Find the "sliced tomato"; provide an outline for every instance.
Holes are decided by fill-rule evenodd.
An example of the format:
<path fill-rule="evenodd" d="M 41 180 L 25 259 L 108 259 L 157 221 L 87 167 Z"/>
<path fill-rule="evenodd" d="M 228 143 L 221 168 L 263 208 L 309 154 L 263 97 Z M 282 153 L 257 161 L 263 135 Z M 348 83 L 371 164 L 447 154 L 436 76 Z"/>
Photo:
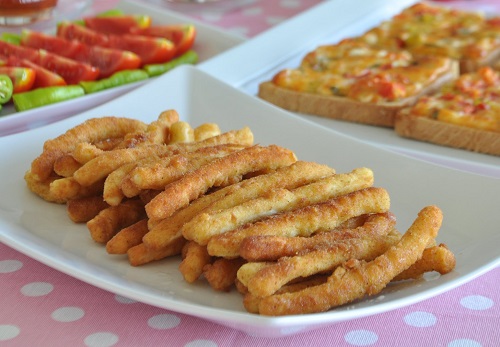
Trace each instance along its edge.
<path fill-rule="evenodd" d="M 36 73 L 33 69 L 21 67 L 0 66 L 0 74 L 9 76 L 12 81 L 13 85 L 13 93 L 19 93 L 31 90 L 33 86 L 36 77 Z"/>
<path fill-rule="evenodd" d="M 12 56 L 22 59 L 26 59 L 51 71 L 60 75 L 65 80 L 67 84 L 76 84 L 81 81 L 95 80 L 99 75 L 99 69 L 88 64 L 86 64 L 51 53 L 44 50 L 15 45 L 0 41 L 0 54 L 7 57 Z"/>
<path fill-rule="evenodd" d="M 27 30 L 23 30 L 21 37 L 21 44 L 28 47 L 43 49 L 62 56 L 84 63 L 91 65 L 98 68 L 100 72 L 99 78 L 109 77 L 114 73 L 122 70 L 135 69 L 141 66 L 141 58 L 133 52 L 95 46 L 91 46 L 75 40 L 68 40 L 64 38 L 45 34 L 38 32 Z"/>
<path fill-rule="evenodd" d="M 166 62 L 173 58 L 175 51 L 175 47 L 173 43 L 167 39 L 128 34 L 124 35 L 109 35 L 103 34 L 91 29 L 69 22 L 63 22 L 58 25 L 57 36 L 70 40 L 76 40 L 89 45 L 95 45 L 108 48 L 112 48 L 134 52 L 141 58 L 142 64 L 152 64 Z"/>
<path fill-rule="evenodd" d="M 131 29 L 136 28 L 141 29 L 148 28 L 151 24 L 151 17 L 147 15 L 128 15 L 108 16 L 99 16 L 82 18 L 86 27 L 99 32 L 106 34 L 118 34 L 118 35 L 131 33 Z"/>
<path fill-rule="evenodd" d="M 165 38 L 173 42 L 176 48 L 176 52 L 175 55 L 177 56 L 181 55 L 191 49 L 194 44 L 196 36 L 196 27 L 191 24 L 180 24 L 174 25 L 151 26 L 147 28 L 131 28 L 131 33 L 147 36 L 160 37 Z"/>
<path fill-rule="evenodd" d="M 11 56 L 6 59 L 2 62 L 7 66 L 20 67 L 30 68 L 34 70 L 36 74 L 36 77 L 32 89 L 44 87 L 57 86 L 62 86 L 67 85 L 65 81 L 61 76 L 38 65 L 26 59 L 22 59 Z"/>

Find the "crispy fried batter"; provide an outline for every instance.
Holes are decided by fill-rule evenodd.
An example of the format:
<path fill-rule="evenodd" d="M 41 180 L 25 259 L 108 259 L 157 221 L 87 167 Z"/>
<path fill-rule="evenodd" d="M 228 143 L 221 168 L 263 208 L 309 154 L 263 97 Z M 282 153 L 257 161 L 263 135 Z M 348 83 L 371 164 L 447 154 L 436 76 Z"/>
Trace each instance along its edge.
<path fill-rule="evenodd" d="M 106 244 L 106 251 L 110 254 L 126 254 L 129 249 L 133 247 L 142 243 L 142 237 L 149 231 L 147 223 L 147 219 L 142 219 L 137 222 L 129 226 L 122 229 L 113 236 Z"/>
<path fill-rule="evenodd" d="M 309 287 L 298 292 L 272 295 L 262 299 L 259 304 L 259 313 L 265 315 L 271 315 L 302 314 L 326 311 L 336 306 L 342 305 L 367 295 L 374 295 L 380 292 L 393 278 L 416 262 L 421 256 L 427 244 L 436 237 L 442 221 L 442 211 L 435 206 L 428 206 L 420 211 L 417 218 L 397 244 L 390 248 L 383 254 L 369 262 L 365 262 L 352 259 L 336 269 L 325 284 Z"/>
<path fill-rule="evenodd" d="M 55 160 L 54 165 L 54 172 L 58 175 L 62 177 L 71 177 L 75 171 L 81 167 L 81 164 L 70 154 L 65 154 Z"/>
<path fill-rule="evenodd" d="M 381 235 L 365 238 L 346 239 L 326 248 L 321 248 L 290 257 L 282 257 L 278 261 L 263 268 L 253 275 L 246 284 L 249 292 L 254 295 L 260 297 L 268 296 L 273 294 L 280 288 L 287 283 L 297 278 L 306 277 L 328 271 L 332 271 L 338 266 L 350 259 L 358 259 L 371 260 L 385 252 L 388 248 L 396 243 L 400 238 L 399 233 L 395 232 L 388 237 L 385 235 Z M 244 271 L 245 264 L 239 271 Z"/>
<path fill-rule="evenodd" d="M 229 291 L 235 284 L 238 269 L 245 263 L 245 260 L 241 258 L 231 259 L 219 258 L 212 263 L 204 266 L 203 271 L 203 275 L 213 289 L 219 291 Z"/>
<path fill-rule="evenodd" d="M 328 247 L 337 243 L 342 240 L 360 238 L 374 237 L 383 235 L 395 227 L 396 219 L 391 212 L 367 215 L 366 222 L 355 228 L 344 228 L 316 234 L 310 237 L 290 237 L 270 235 L 256 235 L 247 237 L 242 241 L 239 251 L 241 256 L 248 261 L 254 262 L 259 261 L 273 261 L 283 257 L 296 255 L 303 252 L 320 248 Z"/>
<path fill-rule="evenodd" d="M 185 245 L 182 251 L 183 257 L 182 261 L 179 266 L 179 270 L 185 279 L 188 283 L 192 283 L 198 279 L 202 275 L 204 266 L 210 263 L 211 257 L 208 253 L 205 246 L 198 245 L 196 242 L 188 241 Z"/>
<path fill-rule="evenodd" d="M 81 124 L 76 126 L 54 139 L 45 141 L 42 154 L 32 162 L 31 169 L 34 179 L 38 181 L 43 181 L 47 179 L 53 171 L 54 162 L 61 156 L 72 151 L 76 143 L 85 142 L 91 143 L 110 138 L 122 137 L 126 134 L 141 129 L 145 129 L 146 125 L 142 122 L 134 119 L 113 117 L 103 117 L 99 118 L 90 119 Z"/>
<path fill-rule="evenodd" d="M 137 222 L 145 216 L 143 205 L 141 201 L 136 199 L 137 200 L 129 200 L 117 206 L 111 206 L 99 212 L 99 214 L 88 222 L 87 225 L 93 240 L 99 243 L 106 243 L 120 230 Z"/>
<path fill-rule="evenodd" d="M 103 197 L 98 195 L 96 196 L 91 196 L 82 198 L 72 199 L 67 202 L 67 212 L 69 217 L 73 222 L 78 223 L 85 223 L 95 217 L 99 212 L 110 206 L 101 198 Z"/>
<path fill-rule="evenodd" d="M 296 187 L 321 178 L 332 173 L 333 169 L 329 168 L 328 166 L 310 162 L 298 161 L 289 166 L 280 168 L 274 172 L 267 174 L 253 177 L 199 198 L 186 207 L 176 212 L 172 216 L 157 223 L 154 227 L 150 228 L 150 232 L 144 237 L 143 242 L 153 249 L 160 249 L 169 243 L 173 239 L 182 237 L 181 231 L 181 227 L 195 216 L 202 211 L 206 212 L 210 210 L 214 211 L 235 206 L 244 202 L 262 195 L 267 191 L 275 187 L 280 187 L 292 189 Z"/>
<path fill-rule="evenodd" d="M 456 264 L 456 260 L 454 254 L 447 248 L 445 244 L 440 244 L 440 245 L 427 248 L 424 251 L 421 258 L 409 268 L 401 273 L 392 280 L 395 281 L 420 278 L 424 273 L 428 272 L 437 271 L 442 275 L 448 273 L 454 269 Z"/>
<path fill-rule="evenodd" d="M 138 266 L 143 265 L 148 263 L 166 258 L 172 256 L 179 255 L 186 241 L 186 240 L 182 238 L 178 238 L 167 246 L 159 250 L 153 250 L 149 249 L 142 243 L 132 247 L 127 251 L 127 253 L 130 265 L 134 266 Z"/>
<path fill-rule="evenodd" d="M 173 182 L 165 187 L 165 191 L 158 195 L 146 205 L 146 211 L 149 218 L 156 219 L 166 218 L 173 214 L 176 210 L 186 206 L 191 202 L 206 192 L 210 188 L 219 186 L 228 177 L 234 177 L 266 168 L 271 169 L 276 169 L 283 166 L 287 166 L 296 161 L 296 157 L 292 151 L 276 146 L 261 147 L 259 146 L 253 146 L 212 161 L 194 171 L 188 173 L 178 180 Z"/>
<path fill-rule="evenodd" d="M 253 223 L 249 223 L 228 232 L 212 237 L 207 244 L 210 255 L 231 258 L 239 256 L 239 250 L 241 243 L 245 237 L 254 235 L 308 236 L 318 232 L 333 229 L 343 222 L 353 217 L 369 213 L 379 213 L 388 212 L 390 205 L 390 199 L 387 191 L 382 188 L 370 187 L 317 204 L 312 205 L 264 218 Z"/>
<path fill-rule="evenodd" d="M 323 202 L 329 199 L 371 186 L 373 182 L 373 174 L 371 170 L 366 168 L 358 168 L 347 174 L 336 174 L 291 190 L 283 189 L 274 189 L 264 196 L 246 202 L 228 209 L 200 214 L 182 227 L 183 236 L 205 246 L 211 237 L 218 235 L 242 225 L 270 215 L 299 208 L 313 204 Z"/>

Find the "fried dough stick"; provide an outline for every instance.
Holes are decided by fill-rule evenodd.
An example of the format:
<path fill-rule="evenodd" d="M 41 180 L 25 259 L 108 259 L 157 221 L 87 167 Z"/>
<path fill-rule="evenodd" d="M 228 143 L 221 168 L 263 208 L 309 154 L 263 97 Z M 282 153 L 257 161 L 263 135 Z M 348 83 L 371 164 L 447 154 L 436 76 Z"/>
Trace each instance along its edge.
<path fill-rule="evenodd" d="M 110 254 L 126 254 L 129 249 L 133 247 L 142 243 L 142 237 L 149 231 L 146 218 L 145 218 L 129 226 L 122 229 L 111 238 L 106 244 L 106 251 Z"/>
<path fill-rule="evenodd" d="M 205 147 L 194 151 L 171 157 L 160 158 L 157 160 L 140 163 L 135 167 L 126 175 L 121 182 L 121 189 L 126 197 L 130 198 L 139 195 L 141 191 L 150 189 L 157 190 L 163 190 L 165 186 L 188 172 L 195 170 L 212 160 L 222 157 L 246 147 L 239 145 L 226 144 L 215 146 Z M 176 161 L 172 162 L 173 158 Z"/>
<path fill-rule="evenodd" d="M 332 271 L 338 266 L 350 259 L 358 259 L 371 260 L 385 252 L 388 248 L 396 243 L 400 238 L 400 233 L 394 232 L 387 236 L 382 235 L 366 238 L 347 239 L 339 242 L 327 248 L 310 251 L 296 256 L 280 258 L 277 262 L 273 263 L 261 269 L 252 276 L 245 276 L 250 277 L 248 283 L 245 283 L 250 293 L 256 296 L 263 297 L 271 295 L 284 285 L 293 280 L 302 277 L 307 277 L 327 271 Z M 238 271 L 245 271 L 245 265 Z"/>
<path fill-rule="evenodd" d="M 107 243 L 117 232 L 126 227 L 135 223 L 144 217 L 144 210 L 142 202 L 139 200 L 129 200 L 117 206 L 111 206 L 99 212 L 100 213 L 86 224 L 93 240 L 99 243 Z"/>
<path fill-rule="evenodd" d="M 265 315 L 275 315 L 302 314 L 326 311 L 334 307 L 345 304 L 368 295 L 378 294 L 397 275 L 407 269 L 421 257 L 426 245 L 436 237 L 442 222 L 442 212 L 437 206 L 428 206 L 420 211 L 416 219 L 398 243 L 390 248 L 383 254 L 369 262 L 358 261 L 353 259 L 338 267 L 325 284 L 308 288 L 292 293 L 278 294 L 263 298 L 259 304 L 259 313 Z"/>
<path fill-rule="evenodd" d="M 172 241 L 169 245 L 159 250 L 153 250 L 149 249 L 142 243 L 132 247 L 126 252 L 128 256 L 130 265 L 135 266 L 139 266 L 151 262 L 163 259 L 172 256 L 180 254 L 187 240 L 181 237 Z"/>
<path fill-rule="evenodd" d="M 374 236 L 385 235 L 390 230 L 394 228 L 396 223 L 396 218 L 391 212 L 367 215 L 365 223 L 360 226 L 353 229 L 351 228 L 335 229 L 331 231 L 321 233 L 308 237 L 291 237 L 268 235 L 256 235 L 247 237 L 242 241 L 239 251 L 241 256 L 249 262 L 270 261 L 275 261 L 282 257 L 291 256 L 320 248 L 332 246 L 343 240 L 364 238 Z"/>
<path fill-rule="evenodd" d="M 167 156 L 196 150 L 203 147 L 209 146 L 213 146 L 225 143 L 238 143 L 240 144 L 253 143 L 253 135 L 248 128 L 244 128 L 238 131 L 231 131 L 202 141 L 189 143 L 178 143 L 169 145 L 155 144 L 150 144 L 132 148 L 119 149 L 105 152 L 88 162 L 75 172 L 73 177 L 82 185 L 89 185 L 98 180 L 102 179 L 121 166 L 128 163 L 139 160 L 147 156 L 155 155 L 160 156 Z"/>
<path fill-rule="evenodd" d="M 213 187 L 216 187 L 222 183 L 229 177 L 235 177 L 249 173 L 265 169 L 276 169 L 283 166 L 287 166 L 293 163 L 297 160 L 294 153 L 287 149 L 277 146 L 272 145 L 267 147 L 255 146 L 246 148 L 218 159 L 214 160 L 194 171 L 188 173 L 178 180 L 166 186 L 164 191 L 151 200 L 146 206 L 146 210 L 147 214 L 150 219 L 163 219 L 169 217 L 177 210 L 188 205 L 192 201 L 196 199 Z"/>
<path fill-rule="evenodd" d="M 332 198 L 371 186 L 374 180 L 372 171 L 367 168 L 358 168 L 347 174 L 335 174 L 292 190 L 282 189 L 274 189 L 268 194 L 228 209 L 200 214 L 182 227 L 183 236 L 189 240 L 193 240 L 202 245 L 206 245 L 211 237 L 233 229 L 246 223 L 254 221 L 266 216 L 322 202 Z"/>
<path fill-rule="evenodd" d="M 189 283 L 193 283 L 200 277 L 203 272 L 204 266 L 210 263 L 211 257 L 208 253 L 205 246 L 198 245 L 198 244 L 192 241 L 188 241 L 185 245 L 182 251 L 182 255 L 183 259 L 179 266 L 179 270 L 183 276 L 184 280 Z"/>
<path fill-rule="evenodd" d="M 104 201 L 103 202 L 102 196 L 98 195 L 97 196 L 93 196 L 75 199 L 69 200 L 67 203 L 67 212 L 69 217 L 73 222 L 78 223 L 85 223 L 95 217 L 99 212 L 110 206 Z"/>
<path fill-rule="evenodd" d="M 229 291 L 234 284 L 237 277 L 237 272 L 240 267 L 245 263 L 245 259 L 239 258 L 231 259 L 219 258 L 212 263 L 206 265 L 203 269 L 203 275 L 207 281 L 214 290 L 221 291 Z"/>
<path fill-rule="evenodd" d="M 256 235 L 307 236 L 323 231 L 327 231 L 335 228 L 350 218 L 364 214 L 389 212 L 390 200 L 388 192 L 384 188 L 370 187 L 323 202 L 268 217 L 255 222 L 246 224 L 235 229 L 213 237 L 208 241 L 207 248 L 211 255 L 228 258 L 238 257 L 241 243 L 245 237 Z"/>
<path fill-rule="evenodd" d="M 112 117 L 104 117 L 91 119 L 70 129 L 65 133 L 44 143 L 42 154 L 33 161 L 31 165 L 31 171 L 35 180 L 42 181 L 46 180 L 52 173 L 54 163 L 58 158 L 67 153 L 71 152 L 77 143 L 84 142 L 92 143 L 109 138 L 123 137 L 128 133 L 136 131 L 140 129 L 146 129 L 146 124 L 140 121 L 126 118 Z"/>
<path fill-rule="evenodd" d="M 396 281 L 420 278 L 424 273 L 428 272 L 437 271 L 442 275 L 450 272 L 455 268 L 456 262 L 454 254 L 447 248 L 445 244 L 439 244 L 441 245 L 426 248 L 423 253 L 421 258 L 409 268 L 401 273 L 392 280 Z"/>
<path fill-rule="evenodd" d="M 260 196 L 269 190 L 276 187 L 290 188 L 291 189 L 316 180 L 331 174 L 335 171 L 325 165 L 319 164 L 312 162 L 297 161 L 291 165 L 280 168 L 274 172 L 254 177 L 224 188 L 210 194 L 205 195 L 194 201 L 191 204 L 175 213 L 170 217 L 162 220 L 150 228 L 150 232 L 144 236 L 143 241 L 150 249 L 160 249 L 166 246 L 173 240 L 182 237 L 181 229 L 182 225 L 191 220 L 194 216 L 203 211 L 215 210 L 232 207 L 250 199 Z"/>

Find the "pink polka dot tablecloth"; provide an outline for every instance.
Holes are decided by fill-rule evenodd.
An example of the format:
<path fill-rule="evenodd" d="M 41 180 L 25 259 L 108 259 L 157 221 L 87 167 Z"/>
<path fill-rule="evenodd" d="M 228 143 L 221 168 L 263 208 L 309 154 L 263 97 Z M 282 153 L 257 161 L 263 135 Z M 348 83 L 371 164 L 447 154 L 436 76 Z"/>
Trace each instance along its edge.
<path fill-rule="evenodd" d="M 345 322 L 285 337 L 273 338 L 262 338 L 250 336 L 242 332 L 201 319 L 148 305 L 105 291 L 53 269 L 5 245 L 0 243 L 0 346 L 90 346 L 94 347 L 121 346 L 171 346 L 194 347 L 257 346 L 281 346 L 294 347 L 317 346 L 407 346 L 482 347 L 500 347 L 500 268 L 496 268 L 457 288 L 422 302 L 377 315 Z M 281 22 L 319 3 L 319 0 L 255 0 L 246 2 L 242 7 L 225 10 L 188 14 L 202 21 L 250 38 Z M 478 8 L 500 12 L 500 1 L 494 0 L 458 1 L 453 3 L 458 7 L 471 9 Z M 117 1 L 96 1 L 93 8 L 95 12 L 111 8 Z"/>

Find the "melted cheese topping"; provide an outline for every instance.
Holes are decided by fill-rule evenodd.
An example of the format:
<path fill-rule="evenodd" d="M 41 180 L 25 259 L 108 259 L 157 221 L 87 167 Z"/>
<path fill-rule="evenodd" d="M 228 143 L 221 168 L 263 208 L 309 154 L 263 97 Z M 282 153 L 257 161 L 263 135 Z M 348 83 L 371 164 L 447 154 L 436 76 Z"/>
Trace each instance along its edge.
<path fill-rule="evenodd" d="M 434 6 L 422 3 L 418 3 L 404 10 L 390 20 L 385 22 L 361 36 L 359 40 L 374 46 L 389 49 L 405 49 L 415 54 L 421 55 L 438 54 L 457 59 L 476 59 L 485 57 L 492 52 L 500 48 L 500 17 L 486 19 L 482 14 Z"/>
<path fill-rule="evenodd" d="M 491 131 L 500 132 L 500 74 L 489 67 L 484 67 L 473 73 L 462 75 L 452 83 L 443 87 L 439 93 L 432 96 L 423 97 L 409 110 L 409 114 L 434 119 L 459 125 Z"/>
<path fill-rule="evenodd" d="M 443 57 L 427 57 L 416 61 L 411 54 L 405 51 L 390 51 L 371 47 L 363 43 L 352 40 L 346 40 L 336 45 L 322 46 L 306 55 L 297 69 L 288 69 L 281 71 L 273 78 L 273 82 L 280 87 L 302 92 L 334 96 L 343 96 L 363 102 L 391 102 L 406 98 L 417 94 L 451 68 L 451 61 Z"/>

